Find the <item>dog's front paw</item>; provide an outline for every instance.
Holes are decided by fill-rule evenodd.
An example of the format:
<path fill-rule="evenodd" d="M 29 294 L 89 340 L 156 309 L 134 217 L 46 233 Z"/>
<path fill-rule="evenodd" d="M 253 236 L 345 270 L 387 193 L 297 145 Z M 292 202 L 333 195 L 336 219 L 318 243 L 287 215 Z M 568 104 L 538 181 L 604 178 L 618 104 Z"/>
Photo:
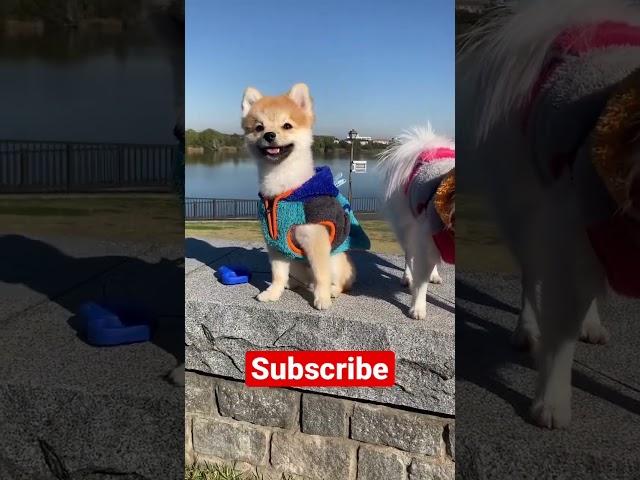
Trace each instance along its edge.
<path fill-rule="evenodd" d="M 174 384 L 178 386 L 185 386 L 185 376 L 184 363 L 183 363 L 170 372 L 168 376 L 169 380 Z"/>
<path fill-rule="evenodd" d="M 331 298 L 336 298 L 342 293 L 342 289 L 336 285 L 332 285 L 331 288 Z"/>
<path fill-rule="evenodd" d="M 257 300 L 261 302 L 273 302 L 278 301 L 282 294 L 282 292 L 270 287 L 256 296 Z"/>
<path fill-rule="evenodd" d="M 552 429 L 565 428 L 569 425 L 571 418 L 570 396 L 567 395 L 550 400 L 536 400 L 533 404 L 531 410 L 531 418 L 534 423 L 541 427 Z"/>
<path fill-rule="evenodd" d="M 609 340 L 609 334 L 607 329 L 598 321 L 585 321 L 582 326 L 580 337 L 581 341 L 592 344 L 605 345 Z"/>
<path fill-rule="evenodd" d="M 331 298 L 331 294 L 327 294 L 316 294 L 314 300 L 314 307 L 319 310 L 326 310 L 331 306 L 332 302 Z"/>
<path fill-rule="evenodd" d="M 439 274 L 435 269 L 431 274 L 429 280 L 430 283 L 435 284 L 442 284 L 442 279 Z"/>
<path fill-rule="evenodd" d="M 534 352 L 537 350 L 540 337 L 540 333 L 537 325 L 524 321 L 520 319 L 516 328 L 511 336 L 511 342 L 514 347 L 520 350 Z"/>
<path fill-rule="evenodd" d="M 410 315 L 413 319 L 420 320 L 426 320 L 427 316 L 427 312 L 426 305 L 414 305 L 410 310 Z"/>

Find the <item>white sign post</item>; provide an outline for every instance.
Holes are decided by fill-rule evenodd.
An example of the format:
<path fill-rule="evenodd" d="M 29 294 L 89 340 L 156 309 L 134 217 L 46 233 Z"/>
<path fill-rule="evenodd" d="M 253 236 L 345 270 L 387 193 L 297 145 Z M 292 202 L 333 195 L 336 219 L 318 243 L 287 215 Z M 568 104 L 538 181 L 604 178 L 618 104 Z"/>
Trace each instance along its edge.
<path fill-rule="evenodd" d="M 353 160 L 351 166 L 351 171 L 354 173 L 366 173 L 367 169 L 367 161 L 365 160 Z"/>

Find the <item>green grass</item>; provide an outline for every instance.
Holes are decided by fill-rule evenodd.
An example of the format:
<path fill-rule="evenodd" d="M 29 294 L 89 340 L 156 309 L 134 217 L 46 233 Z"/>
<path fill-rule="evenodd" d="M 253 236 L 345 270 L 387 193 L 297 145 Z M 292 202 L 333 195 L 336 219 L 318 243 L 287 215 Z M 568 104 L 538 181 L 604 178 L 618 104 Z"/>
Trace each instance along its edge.
<path fill-rule="evenodd" d="M 0 215 L 29 216 L 41 217 L 62 216 L 68 217 L 71 216 L 87 216 L 98 213 L 121 213 L 121 210 L 117 209 L 112 209 L 106 208 L 90 210 L 83 208 L 75 208 L 64 206 L 26 205 L 28 206 L 3 205 L 0 204 Z"/>
<path fill-rule="evenodd" d="M 189 465 L 185 469 L 185 480 L 263 480 L 263 476 L 259 473 L 253 472 L 243 472 L 233 467 L 224 465 L 203 463 Z M 282 473 L 281 480 L 293 480 L 294 477 Z"/>
<path fill-rule="evenodd" d="M 218 220 L 203 222 L 187 222 L 185 228 L 185 235 L 203 238 L 257 242 L 263 242 L 263 237 L 258 220 Z M 402 251 L 388 223 L 383 220 L 377 220 L 359 219 L 372 244 L 372 252 L 401 255 Z"/>
<path fill-rule="evenodd" d="M 79 235 L 112 240 L 149 241 L 175 243 L 186 236 L 196 236 L 202 238 L 263 242 L 259 223 L 254 220 L 240 220 L 197 222 L 187 222 L 183 229 L 182 205 L 176 197 L 171 195 L 123 194 L 119 195 L 41 195 L 0 197 L 0 234 L 9 233 L 56 235 Z M 457 194 L 456 221 L 457 269 L 469 271 L 502 272 L 512 273 L 517 271 L 514 261 L 504 244 L 500 234 L 493 221 L 486 202 L 479 195 Z M 362 215 L 359 219 L 372 243 L 372 252 L 402 255 L 402 251 L 386 220 L 372 219 Z"/>
<path fill-rule="evenodd" d="M 458 194 L 456 200 L 456 269 L 469 271 L 515 273 L 517 269 L 515 262 L 505 245 L 491 215 L 488 205 L 480 195 Z M 222 220 L 203 222 L 187 222 L 185 229 L 186 236 L 195 236 L 204 238 L 258 242 L 264 242 L 258 221 L 252 220 Z M 364 218 L 358 218 L 372 242 L 371 250 L 375 252 L 402 255 L 403 253 L 387 221 Z"/>
<path fill-rule="evenodd" d="M 488 204 L 480 195 L 472 195 L 456 194 L 456 269 L 470 271 L 514 273 L 517 269 L 515 261 L 509 252 L 493 219 Z"/>
<path fill-rule="evenodd" d="M 0 197 L 0 234 L 9 233 L 52 235 L 78 235 L 113 240 L 152 240 L 160 242 L 177 243 L 183 236 L 183 227 L 182 206 L 177 196 L 167 195 L 139 194 L 116 194 L 114 195 L 37 195 Z"/>

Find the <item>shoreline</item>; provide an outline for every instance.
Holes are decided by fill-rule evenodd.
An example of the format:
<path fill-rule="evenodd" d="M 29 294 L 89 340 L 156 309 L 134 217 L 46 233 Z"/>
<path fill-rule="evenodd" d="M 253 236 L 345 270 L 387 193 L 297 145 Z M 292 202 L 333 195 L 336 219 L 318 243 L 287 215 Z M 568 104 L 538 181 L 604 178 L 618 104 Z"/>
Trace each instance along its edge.
<path fill-rule="evenodd" d="M 3 17 L 0 22 L 0 29 L 2 33 L 9 36 L 20 35 L 43 35 L 47 29 L 51 29 L 58 30 L 62 29 L 75 30 L 98 30 L 105 33 L 121 33 L 128 29 L 134 22 L 126 21 L 125 19 L 116 17 L 91 17 L 74 21 L 63 21 L 58 23 L 49 21 L 43 18 L 23 19 L 16 17 Z"/>
<path fill-rule="evenodd" d="M 226 146 L 219 147 L 215 149 L 206 149 L 200 146 L 186 146 L 186 155 L 195 157 L 209 154 L 249 154 L 244 147 Z M 319 149 L 313 150 L 313 153 L 336 154 L 349 154 L 351 149 L 340 147 L 325 149 Z M 370 153 L 374 155 L 385 150 L 386 147 L 366 148 L 356 148 L 356 154 Z"/>

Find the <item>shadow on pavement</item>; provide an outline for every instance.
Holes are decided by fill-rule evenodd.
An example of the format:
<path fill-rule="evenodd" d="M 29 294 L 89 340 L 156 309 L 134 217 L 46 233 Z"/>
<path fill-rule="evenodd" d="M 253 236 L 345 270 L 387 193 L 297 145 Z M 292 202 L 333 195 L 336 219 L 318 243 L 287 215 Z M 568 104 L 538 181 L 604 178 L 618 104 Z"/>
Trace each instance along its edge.
<path fill-rule="evenodd" d="M 518 415 L 528 421 L 528 410 L 532 399 L 511 388 L 508 381 L 500 377 L 499 370 L 506 365 L 518 365 L 532 370 L 536 368 L 531 354 L 527 352 L 520 352 L 513 348 L 510 343 L 511 331 L 504 327 L 479 316 L 468 308 L 458 304 L 456 316 L 456 349 L 461 360 L 456 362 L 457 379 L 468 381 L 490 392 L 509 403 Z M 640 415 L 640 402 L 598 381 L 594 378 L 574 368 L 572 375 L 572 383 L 574 387 L 607 401 L 634 414 Z M 492 308 L 515 315 L 519 314 L 519 309 L 502 301 L 461 279 L 456 280 L 456 299 Z M 458 390 L 458 394 L 464 394 L 463 388 Z"/>
<path fill-rule="evenodd" d="M 408 289 L 400 284 L 399 277 L 390 274 L 388 270 L 402 272 L 402 268 L 369 251 L 355 251 L 350 253 L 356 265 L 357 271 L 357 279 L 353 289 L 347 295 L 372 297 L 377 298 L 384 292 L 384 299 L 408 315 L 409 306 L 397 300 L 395 294 L 401 292 L 408 292 Z M 269 284 L 271 274 L 267 253 L 258 247 L 249 249 L 239 246 L 216 247 L 205 241 L 194 238 L 187 238 L 185 242 L 185 256 L 210 266 L 227 262 L 237 264 L 237 259 L 251 267 L 258 266 L 256 273 L 261 274 L 252 276 L 250 283 L 260 291 L 264 290 Z M 428 301 L 434 305 L 451 313 L 455 313 L 455 307 L 428 293 Z M 305 288 L 294 288 L 307 301 L 312 301 L 312 294 Z"/>
<path fill-rule="evenodd" d="M 73 314 L 68 321 L 82 339 L 82 326 L 76 314 L 81 304 L 87 301 L 133 302 L 148 311 L 155 320 L 155 326 L 152 342 L 175 357 L 178 362 L 182 362 L 184 357 L 184 311 L 183 307 L 184 271 L 181 259 L 173 260 L 163 259 L 156 263 L 150 263 L 135 257 L 114 255 L 76 258 L 43 241 L 18 235 L 0 236 L 0 281 L 9 284 L 22 284 L 30 290 L 46 296 L 48 300 L 56 303 Z M 24 311 L 33 305 L 33 299 L 27 299 L 23 305 L 19 305 L 21 298 L 7 299 L 19 306 L 19 310 L 11 313 L 1 323 L 12 321 L 21 316 Z M 96 283 L 102 291 L 96 296 Z"/>
<path fill-rule="evenodd" d="M 239 263 L 244 264 L 250 268 L 252 275 L 249 283 L 261 291 L 265 289 L 268 285 L 265 277 L 257 278 L 256 273 L 264 273 L 270 280 L 270 271 L 268 265 L 268 258 L 267 253 L 258 248 L 247 249 L 242 247 L 216 247 L 207 242 L 193 238 L 187 238 L 185 241 L 185 258 L 191 258 L 205 265 L 211 266 L 218 263 L 224 264 L 225 260 L 232 260 L 228 263 Z M 240 256 L 241 260 L 239 262 L 230 259 L 231 255 Z M 257 264 L 261 266 L 264 262 L 264 268 L 256 269 L 251 267 Z M 220 280 L 215 275 L 215 282 Z"/>

